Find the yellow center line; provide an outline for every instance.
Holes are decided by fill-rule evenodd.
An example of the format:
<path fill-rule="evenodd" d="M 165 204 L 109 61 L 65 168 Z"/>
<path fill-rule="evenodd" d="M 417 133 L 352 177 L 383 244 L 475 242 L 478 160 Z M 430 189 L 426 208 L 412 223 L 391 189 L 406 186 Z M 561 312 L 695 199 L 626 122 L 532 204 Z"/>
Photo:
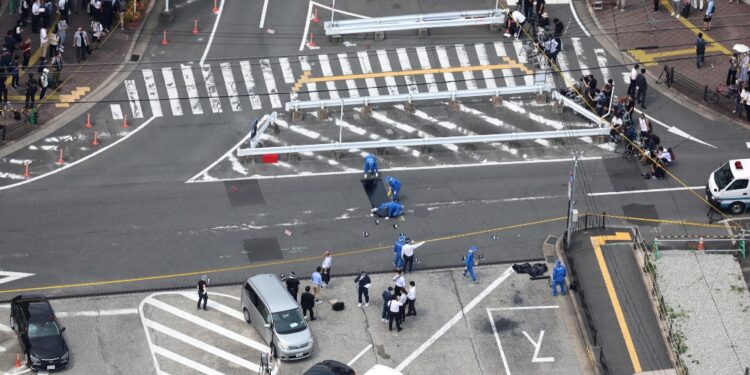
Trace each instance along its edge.
<path fill-rule="evenodd" d="M 631 240 L 631 235 L 627 232 L 616 232 L 616 234 L 608 236 L 596 236 L 590 238 L 604 282 L 618 322 L 628 353 L 630 357 L 634 372 L 638 373 L 642 372 L 641 364 L 639 359 L 619 300 L 614 287 L 611 276 L 608 270 L 602 251 L 601 246 L 608 241 L 620 241 Z"/>

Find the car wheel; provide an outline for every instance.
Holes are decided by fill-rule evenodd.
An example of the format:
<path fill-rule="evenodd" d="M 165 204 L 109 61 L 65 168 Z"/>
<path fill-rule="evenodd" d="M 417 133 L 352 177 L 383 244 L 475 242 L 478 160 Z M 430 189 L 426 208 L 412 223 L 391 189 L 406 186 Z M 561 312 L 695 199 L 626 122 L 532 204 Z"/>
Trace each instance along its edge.
<path fill-rule="evenodd" d="M 733 202 L 730 206 L 730 212 L 735 215 L 743 214 L 745 211 L 745 204 L 741 202 Z"/>
<path fill-rule="evenodd" d="M 251 318 L 249 312 L 246 308 L 243 308 L 243 313 L 244 319 L 247 323 L 251 323 Z"/>

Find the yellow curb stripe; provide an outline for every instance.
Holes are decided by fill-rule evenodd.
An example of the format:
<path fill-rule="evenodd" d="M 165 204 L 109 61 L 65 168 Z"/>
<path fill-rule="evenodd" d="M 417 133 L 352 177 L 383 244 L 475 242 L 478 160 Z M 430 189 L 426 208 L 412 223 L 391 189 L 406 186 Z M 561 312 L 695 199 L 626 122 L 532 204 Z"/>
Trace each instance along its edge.
<path fill-rule="evenodd" d="M 726 55 L 732 55 L 732 52 L 709 36 L 706 32 L 702 30 L 683 17 L 676 19 L 697 36 L 698 33 L 703 33 L 704 38 L 708 45 L 712 45 L 717 47 L 719 51 Z M 667 8 L 670 13 L 674 11 L 671 4 L 668 0 L 661 0 L 661 5 Z"/>
<path fill-rule="evenodd" d="M 695 48 L 685 48 L 676 50 L 648 53 L 643 50 L 637 49 L 633 49 L 626 51 L 629 53 L 639 62 L 644 64 L 647 66 L 652 66 L 656 65 L 656 59 L 663 58 L 668 58 L 685 55 L 691 55 L 695 54 Z M 706 52 L 716 52 L 721 50 L 717 45 L 713 45 L 706 48 Z"/>
<path fill-rule="evenodd" d="M 634 372 L 638 373 L 642 372 L 641 364 L 636 351 L 620 302 L 618 298 L 602 252 L 601 246 L 608 241 L 620 241 L 631 240 L 631 235 L 627 232 L 616 232 L 616 235 L 604 236 L 596 236 L 590 238 L 601 273 L 620 328 L 633 368 Z"/>

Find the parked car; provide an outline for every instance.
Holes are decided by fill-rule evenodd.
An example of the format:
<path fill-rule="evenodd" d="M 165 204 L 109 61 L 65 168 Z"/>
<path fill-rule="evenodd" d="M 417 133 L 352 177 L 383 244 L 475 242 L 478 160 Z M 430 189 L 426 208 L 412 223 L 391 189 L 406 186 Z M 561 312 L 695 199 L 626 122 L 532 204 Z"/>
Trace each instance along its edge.
<path fill-rule="evenodd" d="M 56 370 L 64 368 L 69 365 L 70 357 L 69 349 L 63 336 L 65 328 L 60 326 L 56 318 L 54 311 L 47 298 L 41 295 L 19 295 L 11 300 L 10 326 L 16 334 L 25 357 L 26 366 L 35 370 Z"/>
<path fill-rule="evenodd" d="M 347 365 L 337 361 L 333 360 L 325 360 L 316 364 L 306 371 L 303 375 L 356 375 L 355 371 Z"/>

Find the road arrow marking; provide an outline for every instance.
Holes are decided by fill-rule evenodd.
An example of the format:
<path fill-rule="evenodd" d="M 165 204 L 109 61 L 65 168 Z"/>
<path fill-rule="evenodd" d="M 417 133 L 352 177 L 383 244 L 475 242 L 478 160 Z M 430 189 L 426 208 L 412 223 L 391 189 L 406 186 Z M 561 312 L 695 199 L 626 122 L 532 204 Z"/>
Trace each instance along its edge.
<path fill-rule="evenodd" d="M 35 275 L 31 273 L 14 272 L 4 271 L 0 271 L 0 284 L 2 284 L 11 282 L 27 277 Z"/>

